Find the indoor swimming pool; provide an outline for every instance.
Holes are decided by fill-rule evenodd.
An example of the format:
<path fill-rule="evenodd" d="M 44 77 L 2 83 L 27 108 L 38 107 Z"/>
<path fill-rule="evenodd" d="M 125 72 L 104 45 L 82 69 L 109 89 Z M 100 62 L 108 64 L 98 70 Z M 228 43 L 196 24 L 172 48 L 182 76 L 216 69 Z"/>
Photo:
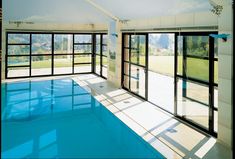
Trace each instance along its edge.
<path fill-rule="evenodd" d="M 105 107 L 100 103 L 88 92 L 71 79 L 66 78 L 64 79 L 7 83 L 2 84 L 2 137 L 2 150 L 2 158 L 166 158 L 128 127 Z"/>

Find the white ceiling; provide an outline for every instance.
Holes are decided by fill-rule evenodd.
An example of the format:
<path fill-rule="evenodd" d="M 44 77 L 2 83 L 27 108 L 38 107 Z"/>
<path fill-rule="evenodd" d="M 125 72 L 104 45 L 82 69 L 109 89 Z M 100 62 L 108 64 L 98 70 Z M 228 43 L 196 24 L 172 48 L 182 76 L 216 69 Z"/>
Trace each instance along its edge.
<path fill-rule="evenodd" d="M 108 17 L 104 15 L 98 10 L 84 0 L 3 0 L 3 21 L 15 21 L 20 20 L 36 22 L 55 23 L 95 23 L 107 21 L 109 20 L 109 17 Z"/>
<path fill-rule="evenodd" d="M 85 0 L 3 0 L 3 21 L 30 21 L 34 22 L 57 23 L 101 23 L 107 22 L 111 19 L 98 9 L 93 6 Z M 113 15 L 117 17 L 122 20 L 126 20 L 148 18 L 185 13 L 191 13 L 204 11 L 208 11 L 212 8 L 207 0 L 91 0 L 95 3 Z"/>
<path fill-rule="evenodd" d="M 212 8 L 211 7 L 208 1 L 209 0 L 92 0 L 97 4 L 98 4 L 108 11 L 112 12 L 112 14 L 120 18 L 121 19 L 134 19 L 149 18 L 161 16 L 174 15 L 184 13 L 191 13 L 204 11 L 208 11 Z"/>

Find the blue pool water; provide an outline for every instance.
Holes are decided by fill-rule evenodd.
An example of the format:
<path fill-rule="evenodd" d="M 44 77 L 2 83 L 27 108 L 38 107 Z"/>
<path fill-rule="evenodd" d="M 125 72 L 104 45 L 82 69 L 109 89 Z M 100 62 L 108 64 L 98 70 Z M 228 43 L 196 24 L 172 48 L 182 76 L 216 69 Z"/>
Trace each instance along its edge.
<path fill-rule="evenodd" d="M 100 103 L 90 94 L 71 79 L 62 79 L 58 80 L 52 80 L 32 82 L 2 84 L 2 142 L 1 157 L 4 158 L 164 158 L 164 157 L 116 117 Z"/>

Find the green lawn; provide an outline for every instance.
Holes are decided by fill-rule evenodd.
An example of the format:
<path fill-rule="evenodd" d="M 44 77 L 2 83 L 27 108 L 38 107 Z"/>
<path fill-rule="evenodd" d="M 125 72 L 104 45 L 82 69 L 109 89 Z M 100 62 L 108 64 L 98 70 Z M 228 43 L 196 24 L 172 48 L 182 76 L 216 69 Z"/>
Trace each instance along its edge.
<path fill-rule="evenodd" d="M 149 70 L 163 74 L 169 75 L 170 76 L 174 76 L 174 56 L 150 56 L 149 59 Z M 187 73 L 188 77 L 192 77 L 207 81 L 209 80 L 209 68 L 208 61 L 206 60 L 192 58 L 188 58 L 187 61 Z M 218 82 L 218 62 L 216 62 L 214 66 L 215 71 L 214 72 L 214 77 L 215 82 Z M 182 57 L 178 57 L 178 74 L 181 74 L 182 76 Z M 141 57 L 140 59 L 140 63 L 144 63 L 144 57 Z"/>
<path fill-rule="evenodd" d="M 174 56 L 150 56 L 149 59 L 149 70 L 163 74 L 169 75 L 172 76 L 174 75 Z M 189 77 L 193 77 L 204 80 L 208 80 L 209 76 L 209 70 L 208 61 L 206 60 L 198 59 L 188 58 L 187 63 L 187 74 Z M 36 69 L 45 68 L 50 68 L 51 66 L 51 60 L 45 60 L 43 61 L 33 61 L 32 64 L 32 68 Z M 55 67 L 71 67 L 73 62 L 69 59 L 59 59 L 54 62 Z M 80 58 L 75 58 L 75 63 L 78 62 L 90 62 L 90 57 L 78 57 Z M 178 57 L 178 73 L 182 75 L 182 57 Z M 218 62 L 216 62 L 214 68 L 215 66 L 215 82 L 218 82 Z M 138 60 L 140 60 L 140 64 L 144 64 L 144 58 L 143 56 Z M 107 65 L 108 61 L 107 60 L 103 60 L 103 64 Z M 100 60 L 99 62 L 97 58 L 97 64 L 99 64 Z M 22 66 L 25 63 L 21 63 Z M 84 66 L 86 65 L 81 65 Z"/>

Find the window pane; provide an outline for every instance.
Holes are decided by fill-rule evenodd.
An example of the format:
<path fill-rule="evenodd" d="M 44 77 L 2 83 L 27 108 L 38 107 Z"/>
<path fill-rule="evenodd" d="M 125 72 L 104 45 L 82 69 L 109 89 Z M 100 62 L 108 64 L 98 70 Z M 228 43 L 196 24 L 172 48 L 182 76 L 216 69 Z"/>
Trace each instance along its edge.
<path fill-rule="evenodd" d="M 14 68 L 8 68 L 7 75 L 7 77 L 16 77 L 29 76 L 29 67 L 16 67 Z"/>
<path fill-rule="evenodd" d="M 16 66 L 29 65 L 30 63 L 30 57 L 28 56 L 18 56 L 16 57 L 8 57 L 8 61 L 6 62 L 8 62 L 8 66 Z"/>
<path fill-rule="evenodd" d="M 73 35 L 71 34 L 55 34 L 54 37 L 54 53 L 57 54 L 68 54 L 73 53 Z"/>
<path fill-rule="evenodd" d="M 96 44 L 99 45 L 101 40 L 101 35 L 96 35 Z"/>
<path fill-rule="evenodd" d="M 91 43 L 92 41 L 92 35 L 80 34 L 81 35 L 77 35 L 79 34 L 75 35 L 75 43 Z"/>
<path fill-rule="evenodd" d="M 187 49 L 186 48 L 187 55 L 190 55 L 202 57 L 208 57 L 209 55 L 209 36 L 185 36 L 186 47 Z"/>
<path fill-rule="evenodd" d="M 51 41 L 52 39 L 52 35 L 50 34 L 32 34 L 32 54 L 51 54 L 52 52 L 51 47 L 52 49 Z"/>
<path fill-rule="evenodd" d="M 74 58 L 74 63 L 91 63 L 91 55 L 75 55 Z"/>
<path fill-rule="evenodd" d="M 218 58 L 218 39 L 216 38 L 214 38 L 215 42 L 214 43 L 214 58 Z"/>
<path fill-rule="evenodd" d="M 132 35 L 131 38 L 131 62 L 136 64 L 145 65 L 145 57 L 146 51 L 145 53 L 146 48 L 145 43 L 145 36 L 143 35 Z"/>
<path fill-rule="evenodd" d="M 108 64 L 107 57 L 104 57 L 103 55 L 102 60 L 102 66 L 106 66 L 106 68 Z"/>
<path fill-rule="evenodd" d="M 92 53 L 92 45 L 74 45 L 74 53 Z"/>
<path fill-rule="evenodd" d="M 100 66 L 101 68 L 100 63 L 100 57 L 101 56 L 97 55 L 96 56 L 95 62 L 96 61 L 95 65 L 96 69 L 95 72 L 100 75 Z"/>
<path fill-rule="evenodd" d="M 106 77 L 107 79 L 107 68 L 106 67 L 102 67 L 102 76 Z"/>
<path fill-rule="evenodd" d="M 52 72 L 51 67 L 52 63 L 51 60 L 51 56 L 32 56 L 32 69 L 31 71 L 32 75 L 47 75 L 51 74 L 51 70 Z"/>
<path fill-rule="evenodd" d="M 218 61 L 214 61 L 214 83 L 217 83 L 218 85 Z"/>
<path fill-rule="evenodd" d="M 174 34 L 162 33 L 151 33 L 153 34 L 149 34 L 149 59 L 148 80 L 148 100 L 162 108 L 172 113 L 174 113 L 174 54 L 175 36 Z"/>
<path fill-rule="evenodd" d="M 8 55 L 29 55 L 30 53 L 30 46 L 28 45 L 8 45 Z"/>
<path fill-rule="evenodd" d="M 209 89 L 205 86 L 198 83 L 193 83 L 189 81 L 184 81 L 180 79 L 179 79 L 177 83 L 177 114 L 182 117 L 191 121 L 206 128 L 208 128 L 209 114 L 209 106 L 204 104 L 205 100 L 208 103 L 209 98 L 208 93 L 209 95 Z"/>
<path fill-rule="evenodd" d="M 178 75 L 182 75 L 183 65 L 183 36 L 178 36 L 177 39 L 178 37 L 178 41 L 177 46 L 178 44 L 177 48 L 178 46 L 177 55 L 178 53 L 177 60 L 177 73 Z"/>
<path fill-rule="evenodd" d="M 65 74 L 72 73 L 72 56 L 70 55 L 64 55 L 60 56 L 56 55 L 55 57 L 54 55 L 54 73 L 57 74 Z"/>
<path fill-rule="evenodd" d="M 103 40 L 102 44 L 107 44 L 107 35 L 103 35 L 103 39 L 101 40 Z"/>
<path fill-rule="evenodd" d="M 186 93 L 186 97 L 197 101 L 203 103 L 207 105 L 209 105 L 209 90 L 208 86 L 206 86 L 201 84 L 190 82 L 186 82 L 185 86 L 187 87 Z"/>
<path fill-rule="evenodd" d="M 88 73 L 92 71 L 91 68 L 91 64 L 79 64 L 81 65 L 77 64 L 75 65 L 74 66 L 74 73 Z"/>
<path fill-rule="evenodd" d="M 96 45 L 96 51 L 95 49 L 96 53 L 95 51 L 96 54 L 100 54 L 100 45 Z"/>
<path fill-rule="evenodd" d="M 143 67 L 139 67 L 134 65 L 131 65 L 131 91 L 133 91 L 135 93 L 139 94 L 139 95 L 144 97 L 145 95 L 145 72 Z"/>
<path fill-rule="evenodd" d="M 29 44 L 30 42 L 30 34 L 8 34 L 8 43 L 11 44 Z"/>
<path fill-rule="evenodd" d="M 182 69 L 183 71 L 183 58 L 182 54 L 180 55 L 178 55 L 177 59 L 178 57 L 177 61 L 178 59 L 177 63 L 178 61 L 177 68 L 177 75 L 182 75 L 183 74 Z"/>
<path fill-rule="evenodd" d="M 108 52 L 107 54 L 107 46 L 103 45 L 102 48 L 102 55 L 103 55 L 107 56 Z"/>
<path fill-rule="evenodd" d="M 99 54 L 100 54 L 100 45 L 101 47 L 100 40 L 100 35 L 96 35 L 96 52 L 94 53 Z"/>
<path fill-rule="evenodd" d="M 193 58 L 187 58 L 187 65 L 186 63 L 187 70 L 186 68 L 187 72 L 186 73 L 187 77 L 191 77 L 205 81 L 209 81 L 209 62 L 208 60 Z"/>
<path fill-rule="evenodd" d="M 160 33 L 156 33 L 158 34 L 149 34 L 149 70 L 154 72 L 159 73 L 163 75 L 167 75 L 173 77 L 174 75 L 174 34 Z"/>
<path fill-rule="evenodd" d="M 214 87 L 214 107 L 217 108 L 218 108 L 218 88 L 216 87 Z"/>
<path fill-rule="evenodd" d="M 218 111 L 214 111 L 214 131 L 217 132 L 218 132 Z"/>

